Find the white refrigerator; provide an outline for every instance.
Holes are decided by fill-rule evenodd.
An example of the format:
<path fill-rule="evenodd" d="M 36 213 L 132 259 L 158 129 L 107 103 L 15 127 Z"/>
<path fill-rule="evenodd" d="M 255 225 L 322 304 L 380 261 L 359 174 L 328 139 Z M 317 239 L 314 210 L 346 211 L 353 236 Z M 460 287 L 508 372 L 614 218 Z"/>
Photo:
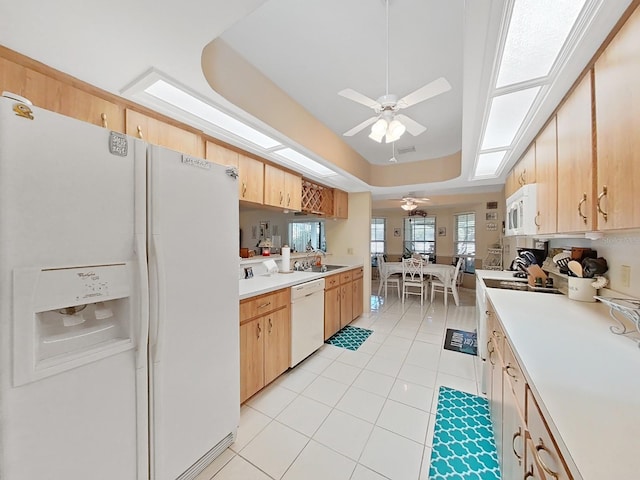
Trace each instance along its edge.
<path fill-rule="evenodd" d="M 5 480 L 44 478 L 55 480 L 192 479 L 233 441 L 239 419 L 239 375 L 237 234 L 238 228 L 237 183 L 232 170 L 156 146 L 6 98 L 0 98 L 0 479 Z"/>

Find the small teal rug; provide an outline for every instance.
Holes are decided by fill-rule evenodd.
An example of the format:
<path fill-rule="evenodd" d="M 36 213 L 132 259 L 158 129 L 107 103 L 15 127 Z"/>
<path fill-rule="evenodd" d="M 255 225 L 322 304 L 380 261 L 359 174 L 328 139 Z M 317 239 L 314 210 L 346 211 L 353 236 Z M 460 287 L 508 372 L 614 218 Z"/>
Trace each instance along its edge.
<path fill-rule="evenodd" d="M 354 351 L 358 349 L 367 338 L 373 333 L 372 330 L 347 325 L 327 340 L 325 343 Z"/>
<path fill-rule="evenodd" d="M 499 464 L 491 421 L 488 401 L 481 397 L 446 387 L 440 387 L 433 441 L 429 476 L 429 480 L 500 480 Z"/>

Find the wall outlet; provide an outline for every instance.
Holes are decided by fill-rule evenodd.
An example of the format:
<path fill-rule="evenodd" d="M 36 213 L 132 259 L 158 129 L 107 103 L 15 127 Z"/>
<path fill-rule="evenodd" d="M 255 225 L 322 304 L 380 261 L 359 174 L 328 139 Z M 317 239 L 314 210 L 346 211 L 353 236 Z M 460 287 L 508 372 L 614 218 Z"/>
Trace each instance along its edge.
<path fill-rule="evenodd" d="M 629 288 L 630 286 L 630 281 L 631 267 L 628 265 L 621 265 L 620 273 L 620 277 L 621 285 L 624 288 Z"/>
<path fill-rule="evenodd" d="M 354 251 L 353 248 L 349 247 L 348 249 L 347 247 L 347 254 L 349 255 L 353 255 Z"/>

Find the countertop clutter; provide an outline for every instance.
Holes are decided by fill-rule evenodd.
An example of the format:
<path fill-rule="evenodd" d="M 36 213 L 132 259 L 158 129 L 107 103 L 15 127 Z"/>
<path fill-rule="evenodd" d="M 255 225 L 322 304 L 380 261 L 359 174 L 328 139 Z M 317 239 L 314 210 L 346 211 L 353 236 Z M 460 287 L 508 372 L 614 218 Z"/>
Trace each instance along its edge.
<path fill-rule="evenodd" d="M 254 296 L 266 293 L 279 289 L 288 287 L 305 282 L 350 270 L 351 269 L 362 266 L 362 263 L 353 263 L 342 268 L 326 272 L 291 271 L 288 273 L 274 273 L 269 275 L 261 274 L 255 275 L 251 278 L 239 280 L 239 299 L 242 300 Z M 340 262 L 341 265 L 347 262 Z"/>
<path fill-rule="evenodd" d="M 487 295 L 493 305 L 526 378 L 571 471 L 587 480 L 638 478 L 637 455 L 640 449 L 640 350 L 637 343 L 625 337 L 612 334 L 610 327 L 616 324 L 609 316 L 609 308 L 600 303 L 585 303 L 571 300 L 563 295 L 552 295 L 487 288 Z"/>

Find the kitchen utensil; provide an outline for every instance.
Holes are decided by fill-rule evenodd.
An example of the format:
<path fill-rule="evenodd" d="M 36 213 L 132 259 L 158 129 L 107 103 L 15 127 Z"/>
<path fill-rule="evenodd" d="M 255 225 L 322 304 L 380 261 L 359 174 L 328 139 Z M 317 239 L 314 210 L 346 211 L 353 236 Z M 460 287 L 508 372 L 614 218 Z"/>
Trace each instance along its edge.
<path fill-rule="evenodd" d="M 568 252 L 563 251 L 552 257 L 553 262 L 557 265 L 560 260 L 567 259 L 567 263 L 571 258 L 571 254 Z"/>
<path fill-rule="evenodd" d="M 570 256 L 566 257 L 559 258 L 556 262 L 556 266 L 557 264 L 560 273 L 567 274 L 568 270 L 568 264 L 571 260 Z"/>
<path fill-rule="evenodd" d="M 531 265 L 526 269 L 529 275 L 528 282 L 533 287 L 536 279 L 540 278 L 540 286 L 542 286 L 546 280 L 547 276 L 541 268 L 537 265 Z"/>
<path fill-rule="evenodd" d="M 578 262 L 574 260 L 572 260 L 568 262 L 567 266 L 570 271 L 577 277 L 583 278 L 583 270 L 582 265 Z"/>
<path fill-rule="evenodd" d="M 607 261 L 602 257 L 597 258 L 585 258 L 582 263 L 583 271 L 583 276 L 586 278 L 591 278 L 597 275 L 602 275 L 608 270 L 608 266 Z"/>

